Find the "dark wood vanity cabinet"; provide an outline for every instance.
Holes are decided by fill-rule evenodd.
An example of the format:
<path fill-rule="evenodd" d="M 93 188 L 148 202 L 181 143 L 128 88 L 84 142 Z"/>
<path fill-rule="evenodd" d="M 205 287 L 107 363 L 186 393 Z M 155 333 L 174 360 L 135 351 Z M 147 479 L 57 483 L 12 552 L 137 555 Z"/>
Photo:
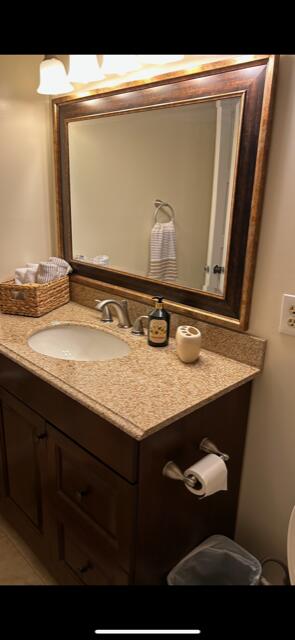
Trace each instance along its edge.
<path fill-rule="evenodd" d="M 12 518 L 20 530 L 26 529 L 29 536 L 39 550 L 43 545 L 44 526 L 43 497 L 44 489 L 43 485 L 44 473 L 44 466 L 46 462 L 46 421 L 24 404 L 2 389 L 0 393 L 1 405 L 0 432 L 1 454 L 1 486 L 2 510 L 8 519 Z"/>
<path fill-rule="evenodd" d="M 0 355 L 0 461 L 1 465 L 0 484 L 1 493 L 0 510 L 41 558 L 60 584 L 93 585 L 164 584 L 168 572 L 182 557 L 209 535 L 219 533 L 233 537 L 234 532 L 251 384 L 245 384 L 140 441 L 136 440 L 6 357 Z M 188 492 L 181 482 L 176 482 L 163 476 L 162 469 L 167 461 L 174 460 L 183 470 L 205 454 L 199 450 L 200 442 L 206 435 L 228 454 L 229 489 L 202 500 Z"/>

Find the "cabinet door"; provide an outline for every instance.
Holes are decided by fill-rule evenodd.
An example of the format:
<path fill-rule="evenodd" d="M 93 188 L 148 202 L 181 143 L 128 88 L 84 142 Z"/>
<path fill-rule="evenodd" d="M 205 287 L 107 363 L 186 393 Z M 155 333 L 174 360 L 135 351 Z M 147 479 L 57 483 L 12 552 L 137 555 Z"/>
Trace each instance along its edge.
<path fill-rule="evenodd" d="M 51 426 L 47 424 L 48 440 L 48 476 L 47 493 L 49 518 L 51 527 L 52 557 L 56 565 L 59 578 L 63 584 L 75 583 L 98 584 L 126 584 L 131 571 L 134 546 L 135 512 L 137 488 L 125 480 Z"/>
<path fill-rule="evenodd" d="M 1 510 L 7 517 L 26 538 L 34 536 L 39 537 L 43 535 L 42 478 L 42 470 L 45 466 L 46 432 L 46 423 L 41 417 L 5 391 L 0 389 L 1 410 L 0 439 L 1 451 L 2 481 Z M 25 534 L 31 532 L 31 536 Z"/>
<path fill-rule="evenodd" d="M 3 430 L 2 414 L 1 395 L 0 397 L 0 500 L 1 502 L 6 493 L 5 488 L 5 473 L 4 462 L 5 458 L 4 453 Z"/>

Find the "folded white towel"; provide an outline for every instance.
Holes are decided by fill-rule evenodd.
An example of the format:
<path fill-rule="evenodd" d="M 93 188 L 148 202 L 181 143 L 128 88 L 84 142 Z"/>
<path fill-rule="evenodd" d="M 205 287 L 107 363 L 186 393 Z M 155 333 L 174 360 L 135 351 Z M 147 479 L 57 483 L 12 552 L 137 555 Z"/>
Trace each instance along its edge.
<path fill-rule="evenodd" d="M 40 284 L 44 284 L 49 282 L 58 278 L 58 270 L 57 265 L 51 262 L 40 262 L 36 275 L 36 282 Z"/>
<path fill-rule="evenodd" d="M 62 277 L 72 272 L 72 268 L 69 264 L 68 262 L 61 258 L 57 257 L 50 257 L 48 262 L 55 264 L 57 267 L 58 273 L 58 277 Z"/>
<path fill-rule="evenodd" d="M 44 261 L 39 263 L 26 263 L 26 267 L 17 268 L 15 271 L 15 284 L 19 285 L 38 282 L 36 283 L 43 284 L 67 275 L 72 272 L 72 268 L 66 261 L 61 258 L 55 257 L 50 257 L 48 261 Z"/>
<path fill-rule="evenodd" d="M 110 261 L 110 260 L 109 256 L 105 255 L 97 255 L 99 256 L 95 256 L 92 260 L 93 263 L 96 264 L 105 265 L 109 265 Z"/>
<path fill-rule="evenodd" d="M 37 270 L 35 269 L 27 267 L 26 272 L 24 279 L 24 284 L 33 283 L 37 282 L 36 281 L 36 276 Z"/>
<path fill-rule="evenodd" d="M 177 276 L 176 249 L 176 235 L 174 222 L 172 219 L 170 222 L 164 223 L 156 222 L 152 228 L 150 240 L 150 252 L 149 277 L 165 280 L 176 280 Z"/>
<path fill-rule="evenodd" d="M 26 267 L 30 268 L 36 271 L 37 271 L 38 267 L 39 267 L 39 263 L 34 263 L 28 262 L 27 264 L 26 262 Z"/>
<path fill-rule="evenodd" d="M 27 268 L 25 267 L 21 267 L 23 268 L 19 268 L 15 269 L 15 284 L 19 285 L 24 284 L 25 280 L 26 272 L 27 274 Z"/>

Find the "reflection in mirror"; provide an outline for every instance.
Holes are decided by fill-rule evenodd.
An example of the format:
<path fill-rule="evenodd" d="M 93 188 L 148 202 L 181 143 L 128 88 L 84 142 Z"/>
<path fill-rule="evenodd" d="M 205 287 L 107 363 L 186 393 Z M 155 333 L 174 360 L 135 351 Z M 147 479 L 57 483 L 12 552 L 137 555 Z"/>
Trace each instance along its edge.
<path fill-rule="evenodd" d="M 84 119 L 69 123 L 69 155 L 73 257 L 78 260 L 133 274 L 165 281 L 223 296 L 225 291 L 226 273 L 232 209 L 242 110 L 242 99 L 240 95 L 166 108 L 146 109 L 113 116 Z"/>

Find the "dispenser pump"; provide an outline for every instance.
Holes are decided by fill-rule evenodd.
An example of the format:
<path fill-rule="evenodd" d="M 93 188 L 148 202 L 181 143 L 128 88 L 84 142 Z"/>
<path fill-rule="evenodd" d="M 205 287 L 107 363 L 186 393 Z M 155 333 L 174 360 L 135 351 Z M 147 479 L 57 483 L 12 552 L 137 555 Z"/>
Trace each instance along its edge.
<path fill-rule="evenodd" d="M 155 309 L 163 309 L 163 296 L 154 296 L 152 299 L 156 301 L 155 305 Z"/>
<path fill-rule="evenodd" d="M 169 339 L 170 319 L 170 315 L 163 307 L 163 296 L 155 296 L 152 298 L 155 302 L 155 309 L 149 314 L 148 327 L 148 345 L 156 347 L 163 347 L 168 345 Z"/>

